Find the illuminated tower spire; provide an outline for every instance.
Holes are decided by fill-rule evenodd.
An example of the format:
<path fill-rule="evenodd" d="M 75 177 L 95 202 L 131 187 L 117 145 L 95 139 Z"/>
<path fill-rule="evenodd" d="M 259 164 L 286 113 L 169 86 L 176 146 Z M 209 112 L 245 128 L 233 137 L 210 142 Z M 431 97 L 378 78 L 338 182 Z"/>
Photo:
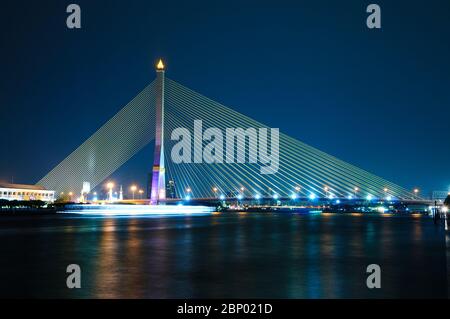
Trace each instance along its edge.
<path fill-rule="evenodd" d="M 164 145 L 163 141 L 164 137 L 164 65 L 161 59 L 160 59 L 156 67 L 157 76 L 156 83 L 157 88 L 156 103 L 156 130 L 155 139 L 154 160 L 152 174 L 151 195 L 150 193 L 151 204 L 158 204 L 161 200 L 165 200 L 166 196 L 165 183 L 164 151 Z"/>

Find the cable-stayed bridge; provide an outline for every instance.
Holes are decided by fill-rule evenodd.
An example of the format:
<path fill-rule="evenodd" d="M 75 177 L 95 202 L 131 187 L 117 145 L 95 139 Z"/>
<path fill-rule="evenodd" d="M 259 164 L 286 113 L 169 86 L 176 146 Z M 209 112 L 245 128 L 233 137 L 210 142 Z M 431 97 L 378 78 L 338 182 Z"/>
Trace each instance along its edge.
<path fill-rule="evenodd" d="M 80 189 L 83 182 L 90 182 L 92 189 L 105 181 L 110 175 L 147 145 L 154 142 L 154 156 L 152 170 L 152 184 L 149 196 L 153 204 L 166 201 L 167 197 L 212 199 L 233 197 L 248 198 L 292 198 L 301 197 L 313 199 L 318 198 L 379 198 L 413 200 L 420 199 L 417 195 L 402 187 L 286 135 L 232 109 L 210 99 L 164 76 L 164 66 L 161 60 L 157 67 L 157 77 L 96 132 L 37 183 L 61 193 Z M 170 197 L 165 191 L 168 185 L 173 189 Z"/>

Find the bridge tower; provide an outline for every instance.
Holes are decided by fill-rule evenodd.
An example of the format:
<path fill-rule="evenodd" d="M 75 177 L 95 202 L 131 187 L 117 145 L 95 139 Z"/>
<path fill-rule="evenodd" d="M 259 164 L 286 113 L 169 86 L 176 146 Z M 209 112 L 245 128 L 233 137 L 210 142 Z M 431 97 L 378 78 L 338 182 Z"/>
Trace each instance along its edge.
<path fill-rule="evenodd" d="M 157 90 L 156 97 L 156 128 L 155 137 L 154 160 L 152 172 L 152 178 L 150 200 L 150 204 L 158 204 L 161 200 L 165 200 L 166 196 L 165 174 L 164 157 L 164 80 L 164 65 L 162 60 L 160 59 L 156 67 L 157 76 L 156 81 Z"/>

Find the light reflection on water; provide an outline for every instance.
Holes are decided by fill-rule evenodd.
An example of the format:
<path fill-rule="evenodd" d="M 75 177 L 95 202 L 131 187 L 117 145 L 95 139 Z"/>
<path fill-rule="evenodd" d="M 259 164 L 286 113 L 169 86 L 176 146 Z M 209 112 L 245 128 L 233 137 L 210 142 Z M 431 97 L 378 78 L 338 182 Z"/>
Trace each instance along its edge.
<path fill-rule="evenodd" d="M 279 298 L 342 298 L 447 297 L 445 237 L 442 227 L 436 227 L 430 218 L 386 215 L 347 215 L 321 214 L 303 215 L 297 214 L 223 213 L 204 216 L 176 216 L 155 218 L 141 217 L 88 217 L 84 216 L 4 217 L 0 223 L 0 241 L 7 244 L 0 245 L 0 296 L 83 298 L 188 298 L 252 297 Z M 66 266 L 72 263 L 80 264 L 82 271 L 82 289 L 70 290 L 65 287 Z M 382 271 L 382 289 L 375 291 L 366 288 L 366 266 L 372 263 L 380 264 Z"/>

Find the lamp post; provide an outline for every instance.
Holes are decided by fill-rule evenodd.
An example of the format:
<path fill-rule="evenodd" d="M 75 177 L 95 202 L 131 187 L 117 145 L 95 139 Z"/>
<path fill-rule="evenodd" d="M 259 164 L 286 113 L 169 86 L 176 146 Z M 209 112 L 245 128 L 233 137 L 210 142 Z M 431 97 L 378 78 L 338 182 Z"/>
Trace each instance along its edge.
<path fill-rule="evenodd" d="M 113 197 L 113 193 L 114 183 L 110 182 L 108 182 L 107 185 L 106 185 L 109 190 L 109 201 L 112 201 Z"/>
<path fill-rule="evenodd" d="M 140 190 L 138 191 L 140 195 L 140 198 L 141 200 L 144 192 L 142 189 L 138 189 Z"/>
<path fill-rule="evenodd" d="M 356 186 L 354 189 L 355 198 L 357 198 L 357 193 L 359 190 L 358 186 L 357 188 Z"/>
<path fill-rule="evenodd" d="M 136 185 L 132 185 L 130 189 L 131 189 L 132 193 L 132 197 L 134 201 L 135 198 L 135 193 L 137 189 L 137 186 Z"/>
<path fill-rule="evenodd" d="M 413 190 L 416 197 L 418 196 L 419 190 L 420 189 L 416 188 Z"/>

